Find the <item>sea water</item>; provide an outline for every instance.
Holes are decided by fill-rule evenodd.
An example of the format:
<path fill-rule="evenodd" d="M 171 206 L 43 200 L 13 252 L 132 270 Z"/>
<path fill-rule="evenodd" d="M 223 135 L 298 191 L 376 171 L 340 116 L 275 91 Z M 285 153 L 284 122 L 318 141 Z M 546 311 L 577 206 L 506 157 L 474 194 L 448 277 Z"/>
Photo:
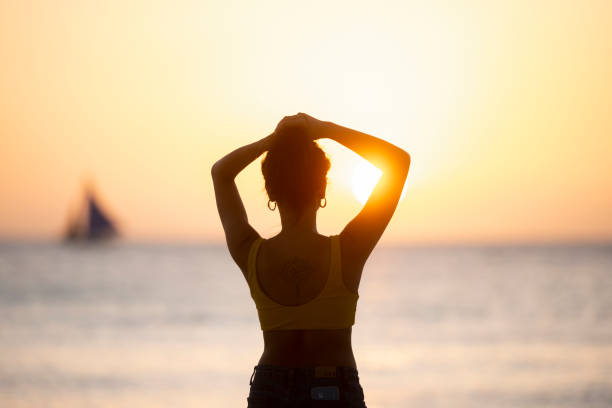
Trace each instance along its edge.
<path fill-rule="evenodd" d="M 81 245 L 0 243 L 0 407 L 245 407 L 251 373 L 261 353 L 263 344 L 254 305 L 243 277 L 223 246 L 110 244 L 98 246 Z M 425 407 L 612 407 L 612 245 L 405 247 L 377 247 L 363 273 L 352 344 L 368 406 L 376 408 Z"/>

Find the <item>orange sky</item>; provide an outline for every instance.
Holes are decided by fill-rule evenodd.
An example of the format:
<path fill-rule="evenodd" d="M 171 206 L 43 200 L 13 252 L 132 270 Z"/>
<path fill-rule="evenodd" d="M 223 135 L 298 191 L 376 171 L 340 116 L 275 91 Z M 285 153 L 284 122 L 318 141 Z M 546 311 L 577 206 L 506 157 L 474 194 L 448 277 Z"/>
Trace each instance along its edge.
<path fill-rule="evenodd" d="M 303 112 L 388 139 L 411 153 L 412 163 L 405 195 L 383 240 L 388 243 L 591 240 L 612 237 L 612 122 L 610 111 L 612 82 L 612 3 L 607 1 L 419 2 L 328 2 L 67 1 L 0 1 L 0 238 L 53 238 L 62 233 L 70 208 L 77 206 L 83 180 L 91 177 L 128 239 L 221 241 L 222 237 L 209 174 L 211 164 L 232 149 L 269 134 L 283 116 Z M 360 158 L 329 141 L 322 141 L 333 161 L 327 208 L 320 212 L 320 232 L 336 233 L 360 208 L 350 188 L 351 175 Z M 237 178 L 251 221 L 264 237 L 277 232 L 280 224 L 277 213 L 268 212 L 258 161 Z"/>

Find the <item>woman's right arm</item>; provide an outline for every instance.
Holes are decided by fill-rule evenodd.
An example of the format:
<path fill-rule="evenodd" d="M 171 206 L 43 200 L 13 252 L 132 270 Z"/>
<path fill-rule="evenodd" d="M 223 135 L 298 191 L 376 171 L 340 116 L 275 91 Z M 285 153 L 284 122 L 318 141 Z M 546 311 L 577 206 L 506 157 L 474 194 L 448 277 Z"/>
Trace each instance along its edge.
<path fill-rule="evenodd" d="M 262 154 L 268 150 L 273 133 L 265 138 L 237 149 L 228 154 L 214 164 L 211 170 L 217 206 L 224 231 L 228 248 L 232 257 L 242 270 L 246 278 L 246 272 L 248 253 L 251 244 L 259 235 L 248 222 L 247 214 L 235 182 L 236 176 L 248 165 Z"/>
<path fill-rule="evenodd" d="M 329 138 L 341 144 L 355 152 L 381 170 L 382 174 L 371 194 L 361 211 L 346 226 L 340 234 L 343 257 L 343 262 L 351 262 L 350 269 L 354 268 L 360 271 L 386 228 L 395 210 L 400 198 L 409 169 L 411 161 L 410 155 L 402 149 L 390 143 L 371 135 L 338 125 L 331 122 L 320 121 L 305 114 L 298 114 L 305 117 L 313 138 Z"/>

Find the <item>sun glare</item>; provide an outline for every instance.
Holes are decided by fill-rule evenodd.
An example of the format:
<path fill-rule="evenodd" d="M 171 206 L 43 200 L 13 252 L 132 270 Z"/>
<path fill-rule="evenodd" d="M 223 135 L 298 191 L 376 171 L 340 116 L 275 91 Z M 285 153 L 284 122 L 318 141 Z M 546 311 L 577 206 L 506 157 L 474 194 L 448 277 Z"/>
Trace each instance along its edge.
<path fill-rule="evenodd" d="M 353 171 L 351 183 L 353 193 L 358 201 L 363 205 L 368 199 L 382 174 L 380 170 L 373 165 L 363 159 L 354 169 Z M 400 201 L 404 198 L 406 191 L 406 186 L 405 184 L 400 197 Z"/>
<path fill-rule="evenodd" d="M 362 204 L 366 202 L 382 173 L 379 169 L 366 161 L 362 161 L 354 168 L 352 178 L 352 190 L 358 201 Z"/>

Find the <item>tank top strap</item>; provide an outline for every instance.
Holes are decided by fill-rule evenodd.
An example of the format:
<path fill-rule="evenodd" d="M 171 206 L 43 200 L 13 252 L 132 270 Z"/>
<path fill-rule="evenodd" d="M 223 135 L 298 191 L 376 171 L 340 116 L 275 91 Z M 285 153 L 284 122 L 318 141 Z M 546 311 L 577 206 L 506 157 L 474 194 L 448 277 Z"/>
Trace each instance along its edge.
<path fill-rule="evenodd" d="M 330 274 L 329 278 L 330 282 L 330 288 L 339 289 L 344 287 L 344 286 L 341 268 L 341 256 L 339 235 L 330 235 L 331 245 Z"/>
<path fill-rule="evenodd" d="M 261 237 L 257 237 L 252 243 L 249 251 L 247 265 L 247 282 L 251 285 L 254 278 L 255 278 L 256 268 L 256 263 L 258 250 L 261 243 L 263 239 Z"/>

